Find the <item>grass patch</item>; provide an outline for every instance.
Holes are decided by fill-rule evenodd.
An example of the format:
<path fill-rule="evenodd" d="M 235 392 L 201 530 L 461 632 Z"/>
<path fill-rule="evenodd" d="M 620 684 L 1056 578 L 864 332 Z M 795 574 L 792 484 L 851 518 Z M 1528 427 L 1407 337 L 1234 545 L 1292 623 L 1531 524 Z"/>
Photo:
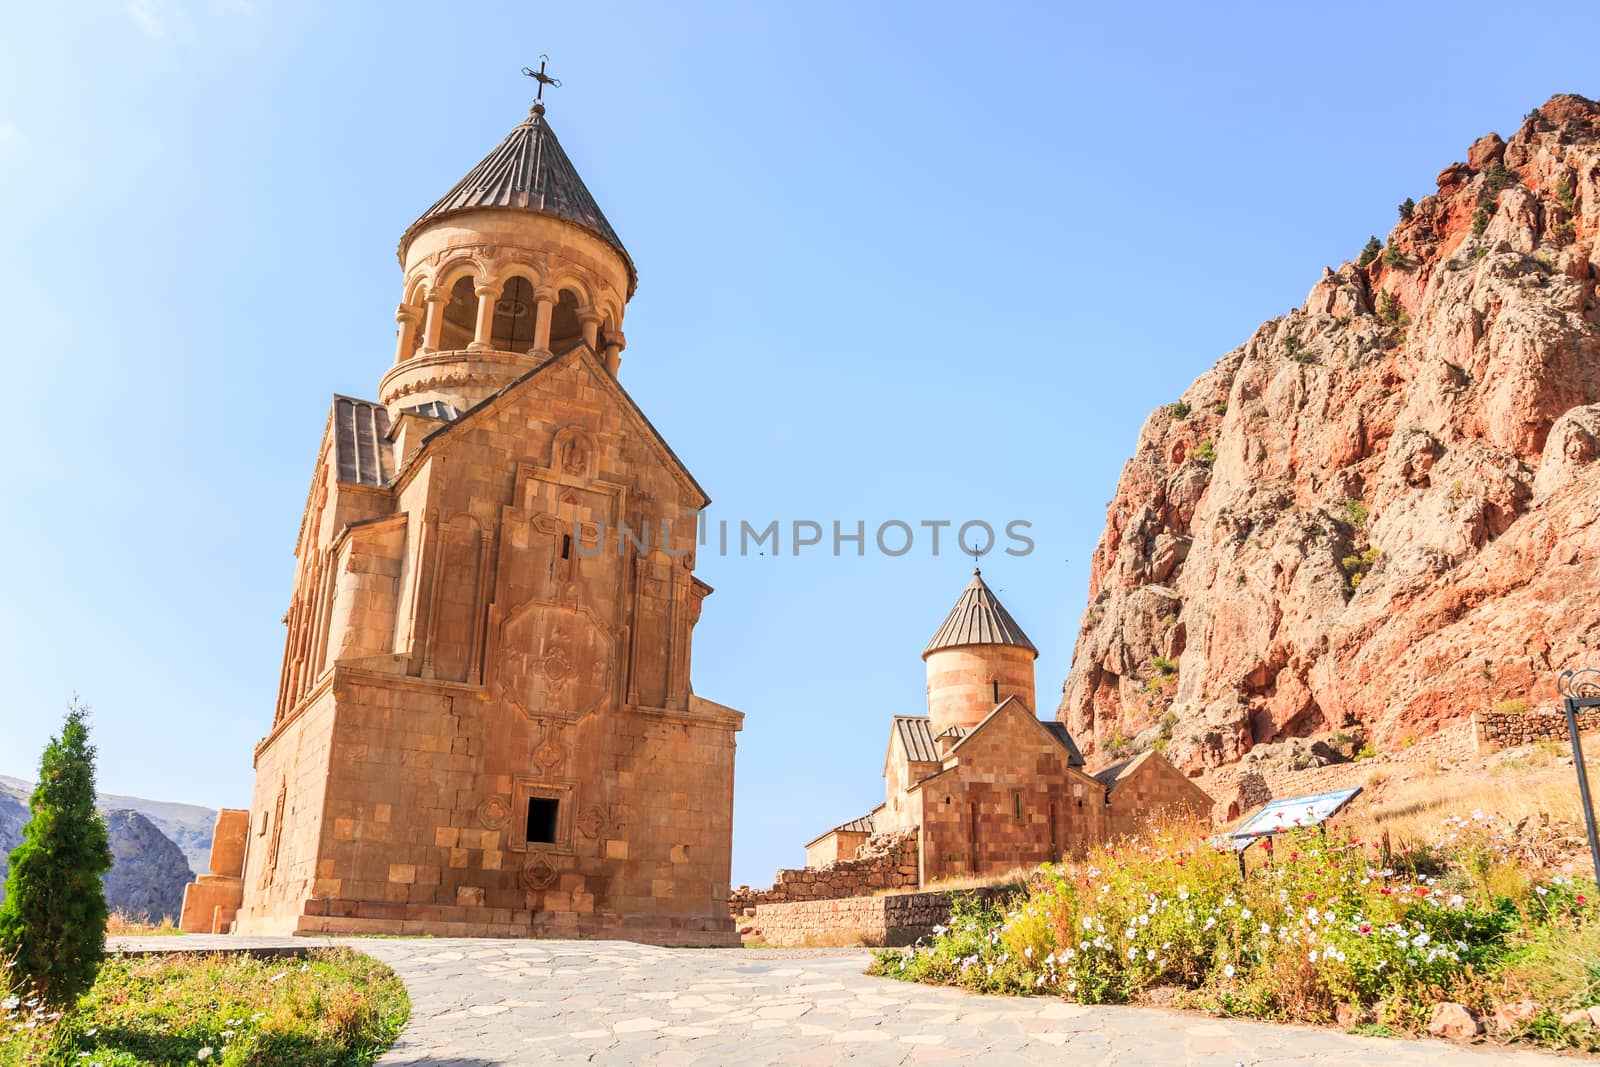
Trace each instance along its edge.
<path fill-rule="evenodd" d="M 108 917 L 106 929 L 106 937 L 131 936 L 181 936 L 184 932 L 176 926 L 170 916 L 163 916 L 159 921 L 153 922 L 146 916 L 141 914 L 135 915 L 120 910 L 111 912 Z"/>
<path fill-rule="evenodd" d="M 38 1063 L 132 1067 L 204 1063 L 235 1067 L 299 1064 L 351 1067 L 372 1063 L 393 1043 L 409 1016 L 409 1002 L 401 982 L 387 966 L 346 948 L 316 950 L 304 959 L 268 960 L 224 953 L 108 957 L 92 989 L 69 1011 L 58 1016 L 30 1004 L 25 991 L 7 996 L 0 1020 L 0 1067 Z"/>

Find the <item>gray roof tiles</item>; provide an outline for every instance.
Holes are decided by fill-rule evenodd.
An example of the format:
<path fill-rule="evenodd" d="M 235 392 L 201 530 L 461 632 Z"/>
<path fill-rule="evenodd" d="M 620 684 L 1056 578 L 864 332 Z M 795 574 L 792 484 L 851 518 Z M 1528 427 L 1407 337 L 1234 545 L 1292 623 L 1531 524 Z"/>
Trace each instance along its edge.
<path fill-rule="evenodd" d="M 392 445 L 388 440 L 389 414 L 382 404 L 335 394 L 332 410 L 337 478 L 340 483 L 377 487 L 385 485 L 395 472 Z"/>
<path fill-rule="evenodd" d="M 1026 649 L 1037 655 L 1037 649 L 984 582 L 979 571 L 975 570 L 972 579 L 945 620 L 923 651 L 923 657 L 942 649 L 978 645 L 1007 645 Z"/>
<path fill-rule="evenodd" d="M 536 107 L 505 139 L 409 227 L 401 241 L 402 249 L 415 231 L 425 223 L 456 212 L 486 208 L 513 208 L 533 211 L 570 222 L 585 229 L 612 246 L 624 259 L 629 275 L 630 296 L 638 281 L 631 257 L 575 169 L 543 115 L 543 107 Z"/>

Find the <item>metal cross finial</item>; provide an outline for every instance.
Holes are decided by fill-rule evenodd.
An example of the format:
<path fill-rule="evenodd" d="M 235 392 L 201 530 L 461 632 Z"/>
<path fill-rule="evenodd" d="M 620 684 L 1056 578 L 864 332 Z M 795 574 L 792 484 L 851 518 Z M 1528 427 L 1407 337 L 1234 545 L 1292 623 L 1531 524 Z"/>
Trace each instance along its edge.
<path fill-rule="evenodd" d="M 539 69 L 535 71 L 529 67 L 523 67 L 521 73 L 536 80 L 538 84 L 538 90 L 536 94 L 536 103 L 542 104 L 542 97 L 543 89 L 548 85 L 555 88 L 561 87 L 561 81 L 547 74 L 546 67 L 548 60 L 548 55 L 540 55 L 541 63 Z"/>
<path fill-rule="evenodd" d="M 978 550 L 972 548 L 971 552 L 974 560 L 974 575 L 981 575 L 981 570 L 979 566 L 979 562 L 981 554 Z"/>

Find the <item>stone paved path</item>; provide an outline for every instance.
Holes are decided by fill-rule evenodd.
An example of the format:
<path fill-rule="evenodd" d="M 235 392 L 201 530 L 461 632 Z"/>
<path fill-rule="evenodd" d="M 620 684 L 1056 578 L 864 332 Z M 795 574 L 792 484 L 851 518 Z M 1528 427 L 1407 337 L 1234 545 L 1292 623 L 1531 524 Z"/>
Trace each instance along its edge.
<path fill-rule="evenodd" d="M 664 950 L 625 942 L 414 939 L 340 940 L 390 964 L 406 984 L 413 1004 L 411 1022 L 382 1064 L 468 1067 L 547 1062 L 672 1065 L 981 1063 L 986 1067 L 1014 1064 L 1235 1067 L 1383 1064 L 1387 1067 L 1441 1067 L 1573 1063 L 1573 1059 L 1493 1047 L 1462 1047 L 1442 1042 L 1360 1038 L 1329 1030 L 1224 1020 L 1147 1008 L 1085 1007 L 1050 999 L 982 997 L 955 990 L 912 985 L 864 976 L 867 953 L 847 950 Z M 161 950 L 284 945 L 304 947 L 316 940 L 194 936 L 113 940 L 113 947 Z"/>

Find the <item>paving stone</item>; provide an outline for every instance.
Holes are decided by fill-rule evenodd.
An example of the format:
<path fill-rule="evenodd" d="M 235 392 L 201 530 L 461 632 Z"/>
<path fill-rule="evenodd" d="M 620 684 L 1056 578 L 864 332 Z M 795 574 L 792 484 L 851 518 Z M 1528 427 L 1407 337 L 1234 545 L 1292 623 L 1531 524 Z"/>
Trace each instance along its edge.
<path fill-rule="evenodd" d="M 745 950 L 671 950 L 620 942 L 492 941 L 353 939 L 340 941 L 390 964 L 406 984 L 413 1004 L 411 1023 L 380 1064 L 477 1067 L 540 1063 L 705 1065 L 786 1064 L 826 1067 L 836 1064 L 1050 1064 L 1056 1067 L 1236 1067 L 1383 1064 L 1387 1067 L 1497 1067 L 1571 1063 L 1572 1059 L 1531 1051 L 1454 1045 L 1444 1042 L 1363 1038 L 1333 1030 L 1211 1018 L 1165 1010 L 1116 1006 L 1089 1007 L 1045 998 L 982 997 L 951 989 L 908 985 L 864 975 L 868 955 L 851 949 L 808 953 L 802 958 Z M 113 939 L 112 948 L 155 951 L 317 947 L 313 940 L 187 935 L 180 939 Z M 535 958 L 547 972 L 524 981 Z"/>

